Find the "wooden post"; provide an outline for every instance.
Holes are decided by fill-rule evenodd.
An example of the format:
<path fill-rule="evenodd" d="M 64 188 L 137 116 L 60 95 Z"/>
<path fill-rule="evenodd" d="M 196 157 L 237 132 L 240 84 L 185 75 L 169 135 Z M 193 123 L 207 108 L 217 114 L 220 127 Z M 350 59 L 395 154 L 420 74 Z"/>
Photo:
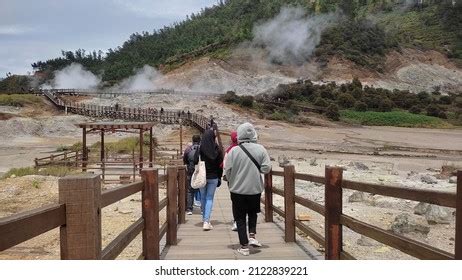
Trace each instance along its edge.
<path fill-rule="evenodd" d="M 177 198 L 178 200 L 177 187 L 178 169 L 175 167 L 168 167 L 167 172 L 167 179 L 168 177 L 167 186 L 167 196 L 168 200 L 167 209 L 167 234 L 166 241 L 167 245 L 177 245 L 177 221 L 178 203 Z"/>
<path fill-rule="evenodd" d="M 186 169 L 187 168 L 183 167 L 179 169 L 178 178 L 178 224 L 184 224 L 186 221 L 186 173 Z"/>
<path fill-rule="evenodd" d="M 101 181 L 99 175 L 89 174 L 81 174 L 66 177 L 59 179 L 59 204 L 66 204 L 66 225 L 60 228 L 61 259 L 80 260 L 101 259 Z"/>
<path fill-rule="evenodd" d="M 181 118 L 180 121 L 180 155 L 183 151 L 183 128 Z"/>
<path fill-rule="evenodd" d="M 140 129 L 140 135 L 139 139 L 140 143 L 140 151 L 139 160 L 140 162 L 139 165 L 141 171 L 143 167 L 143 151 L 144 139 L 143 135 L 144 137 L 144 130 L 142 129 Z"/>
<path fill-rule="evenodd" d="M 295 242 L 295 169 L 293 165 L 289 165 L 284 167 L 284 193 L 285 215 L 285 242 Z"/>
<path fill-rule="evenodd" d="M 342 214 L 342 185 L 343 169 L 338 167 L 325 167 L 325 177 L 326 181 L 325 188 L 325 260 L 339 260 L 342 249 L 343 236 L 342 227 L 340 223 L 340 217 Z"/>
<path fill-rule="evenodd" d="M 151 126 L 150 131 L 150 139 L 149 144 L 150 142 L 149 149 L 149 167 L 152 168 L 153 166 L 153 130 Z"/>
<path fill-rule="evenodd" d="M 104 150 L 105 152 L 104 134 L 104 129 L 101 129 L 100 133 L 101 137 L 100 154 L 100 160 L 102 163 L 105 159 L 105 155 Z"/>
<path fill-rule="evenodd" d="M 88 157 L 87 153 L 86 144 L 86 129 L 84 126 L 82 134 L 83 135 L 82 150 L 82 172 L 86 172 L 86 168 L 87 164 L 86 162 Z"/>
<path fill-rule="evenodd" d="M 455 232 L 456 230 L 455 241 L 455 259 L 458 260 L 462 260 L 462 170 L 459 170 L 457 174 L 457 190 L 456 211 L 456 227 Z"/>
<path fill-rule="evenodd" d="M 273 222 L 273 194 L 272 190 L 273 184 L 272 176 L 272 172 L 265 174 L 265 222 Z"/>
<path fill-rule="evenodd" d="M 143 255 L 145 260 L 156 260 L 160 259 L 159 250 L 160 252 L 159 243 L 159 204 L 158 181 L 158 170 L 150 169 L 146 169 L 141 171 L 142 178 L 144 183 L 144 187 L 142 193 L 142 216 L 144 220 L 144 227 L 142 236 L 143 240 Z"/>

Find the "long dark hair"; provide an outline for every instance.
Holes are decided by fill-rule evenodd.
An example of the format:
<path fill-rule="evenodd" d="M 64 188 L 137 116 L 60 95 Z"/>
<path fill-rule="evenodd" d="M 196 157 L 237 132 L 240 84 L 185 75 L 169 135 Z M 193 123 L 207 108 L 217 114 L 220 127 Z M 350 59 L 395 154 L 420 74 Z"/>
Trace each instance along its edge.
<path fill-rule="evenodd" d="M 219 153 L 219 149 L 218 146 L 215 141 L 215 135 L 213 130 L 206 130 L 202 136 L 200 150 L 202 154 L 203 154 L 210 159 L 216 159 Z"/>

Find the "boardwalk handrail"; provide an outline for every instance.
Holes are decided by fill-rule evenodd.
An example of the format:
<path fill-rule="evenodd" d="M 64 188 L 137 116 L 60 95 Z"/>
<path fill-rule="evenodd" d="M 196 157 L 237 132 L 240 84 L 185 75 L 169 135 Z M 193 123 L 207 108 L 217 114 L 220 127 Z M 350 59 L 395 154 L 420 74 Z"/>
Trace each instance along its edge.
<path fill-rule="evenodd" d="M 58 109 L 81 115 L 93 117 L 105 117 L 115 119 L 121 119 L 131 121 L 155 121 L 166 124 L 182 123 L 183 124 L 190 125 L 197 128 L 201 131 L 205 130 L 211 122 L 211 120 L 197 113 L 186 112 L 179 110 L 174 110 L 151 108 L 136 108 L 113 106 L 102 106 L 90 104 L 86 104 L 77 102 L 68 102 L 60 97 L 60 95 L 67 90 L 47 90 L 42 92 Z M 79 92 L 74 92 L 74 94 L 79 95 Z"/>
<path fill-rule="evenodd" d="M 22 212 L 8 217 L 0 218 L 0 251 L 2 251 L 40 235 L 65 224 L 65 205 L 61 204 L 55 204 L 46 206 L 29 211 Z"/>
<path fill-rule="evenodd" d="M 265 176 L 265 198 L 261 200 L 265 205 L 265 219 L 268 223 L 273 221 L 273 212 L 285 218 L 285 229 L 286 241 L 293 241 L 295 228 L 297 228 L 325 248 L 325 259 L 355 259 L 352 255 L 343 250 L 342 224 L 343 225 L 358 233 L 401 251 L 416 258 L 425 259 L 462 259 L 462 170 L 457 173 L 457 193 L 428 190 L 409 189 L 400 187 L 380 185 L 343 180 L 341 168 L 326 167 L 325 177 L 313 175 L 296 173 L 293 166 L 286 166 L 283 171 L 273 171 Z M 456 208 L 455 249 L 455 255 L 429 245 L 377 227 L 358 220 L 342 213 L 342 188 L 344 188 L 397 198 L 429 203 L 449 207 Z M 325 206 L 311 200 L 295 195 L 295 179 L 325 184 Z M 312 210 L 325 217 L 325 235 L 320 234 L 301 221 L 295 219 L 295 203 Z M 284 210 L 273 205 L 272 193 L 284 197 Z M 273 176 L 284 177 L 284 190 L 273 187 Z"/>
<path fill-rule="evenodd" d="M 184 211 L 178 211 L 185 208 L 186 176 L 186 170 L 184 166 L 169 167 L 167 175 L 160 175 L 157 169 L 146 169 L 142 170 L 143 181 L 125 185 L 101 192 L 101 180 L 99 175 L 85 174 L 64 177 L 59 180 L 59 204 L 52 205 L 24 212 L 0 219 L 0 251 L 10 248 L 55 228 L 60 227 L 61 259 L 115 259 L 130 243 L 138 234 L 142 233 L 143 252 L 138 259 L 160 259 L 160 242 L 163 236 L 167 234 L 166 245 L 175 245 L 177 241 L 177 224 L 184 222 Z M 141 191 L 142 201 L 142 216 L 123 231 L 102 250 L 101 245 L 101 209 Z M 162 182 L 167 184 L 167 196 L 159 201 L 159 186 Z M 167 218 L 165 224 L 159 225 L 159 214 L 166 206 Z"/>

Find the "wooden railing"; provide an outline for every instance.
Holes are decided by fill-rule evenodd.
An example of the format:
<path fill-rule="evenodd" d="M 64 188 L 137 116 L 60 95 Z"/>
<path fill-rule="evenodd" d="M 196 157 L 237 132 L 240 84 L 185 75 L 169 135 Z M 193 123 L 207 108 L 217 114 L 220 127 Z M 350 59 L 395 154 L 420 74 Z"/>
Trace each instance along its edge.
<path fill-rule="evenodd" d="M 47 166 L 48 165 L 59 164 L 68 162 L 68 164 L 73 164 L 75 165 L 77 161 L 81 160 L 81 154 L 77 151 L 66 151 L 59 153 L 55 154 L 51 154 L 50 156 L 39 158 L 35 158 L 34 163 L 35 163 L 35 167 Z"/>
<path fill-rule="evenodd" d="M 334 167 L 326 167 L 325 177 L 295 173 L 294 166 L 286 166 L 283 171 L 273 171 L 265 176 L 265 195 L 262 201 L 265 206 L 265 219 L 268 223 L 273 221 L 273 212 L 283 217 L 285 225 L 285 242 L 294 242 L 296 238 L 296 228 L 324 247 L 326 259 L 355 259 L 351 254 L 343 250 L 343 225 L 358 233 L 401 251 L 411 256 L 422 259 L 462 259 L 462 171 L 457 172 L 457 193 L 428 190 L 411 189 L 400 187 L 355 182 L 342 179 L 343 169 Z M 456 208 L 455 245 L 455 253 L 450 253 L 421 242 L 394 233 L 358 220 L 342 213 L 342 189 L 348 189 L 397 198 L 429 203 L 447 207 Z M 301 180 L 324 184 L 325 192 L 325 204 L 323 205 L 305 198 L 295 195 L 295 180 Z M 325 217 L 325 235 L 320 234 L 301 221 L 297 220 L 295 214 L 296 204 L 303 206 Z M 273 186 L 273 176 L 280 176 L 284 178 L 284 189 L 280 189 Z M 277 207 L 273 204 L 273 194 L 284 197 L 284 209 Z"/>
<path fill-rule="evenodd" d="M 177 245 L 177 224 L 185 222 L 186 171 L 183 165 L 179 167 L 168 167 L 166 175 L 160 175 L 157 169 L 142 169 L 142 181 L 129 184 L 101 192 L 101 180 L 99 175 L 85 174 L 64 177 L 59 180 L 59 204 L 52 205 L 6 217 L 0 219 L 0 252 L 60 226 L 60 243 L 61 259 L 115 259 L 130 243 L 138 234 L 142 233 L 143 250 L 138 259 L 160 259 L 160 242 L 166 234 L 166 245 Z M 139 192 L 141 192 L 142 199 L 142 216 L 123 231 L 103 249 L 101 239 L 101 209 Z M 159 185 L 163 183 L 167 184 L 167 196 L 159 201 Z M 159 214 L 166 207 L 166 220 L 161 226 Z"/>
<path fill-rule="evenodd" d="M 43 93 L 57 108 L 66 112 L 92 117 L 119 119 L 131 121 L 159 122 L 165 124 L 180 124 L 190 125 L 197 128 L 201 131 L 205 130 L 211 122 L 209 119 L 199 114 L 186 112 L 177 110 L 167 110 L 155 108 L 135 108 L 115 106 L 103 106 L 73 102 L 68 102 L 61 98 L 62 91 L 56 90 L 51 91 L 44 91 Z"/>

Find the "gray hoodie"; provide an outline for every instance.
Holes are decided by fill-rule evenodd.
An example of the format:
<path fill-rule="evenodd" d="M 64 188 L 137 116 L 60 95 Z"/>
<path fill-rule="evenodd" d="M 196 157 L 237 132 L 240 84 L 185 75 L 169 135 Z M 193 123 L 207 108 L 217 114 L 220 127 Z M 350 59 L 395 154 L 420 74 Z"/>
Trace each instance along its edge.
<path fill-rule="evenodd" d="M 261 166 L 260 171 L 247 155 L 240 147 L 236 147 L 231 150 L 227 156 L 225 166 L 225 172 L 228 179 L 228 185 L 231 192 L 236 194 L 253 195 L 262 193 L 264 189 L 261 173 L 269 173 L 271 169 L 271 163 L 267 150 L 261 145 L 256 143 L 257 141 L 257 134 L 253 126 L 249 123 L 244 123 L 238 127 L 237 132 L 239 145 L 243 145 Z"/>

